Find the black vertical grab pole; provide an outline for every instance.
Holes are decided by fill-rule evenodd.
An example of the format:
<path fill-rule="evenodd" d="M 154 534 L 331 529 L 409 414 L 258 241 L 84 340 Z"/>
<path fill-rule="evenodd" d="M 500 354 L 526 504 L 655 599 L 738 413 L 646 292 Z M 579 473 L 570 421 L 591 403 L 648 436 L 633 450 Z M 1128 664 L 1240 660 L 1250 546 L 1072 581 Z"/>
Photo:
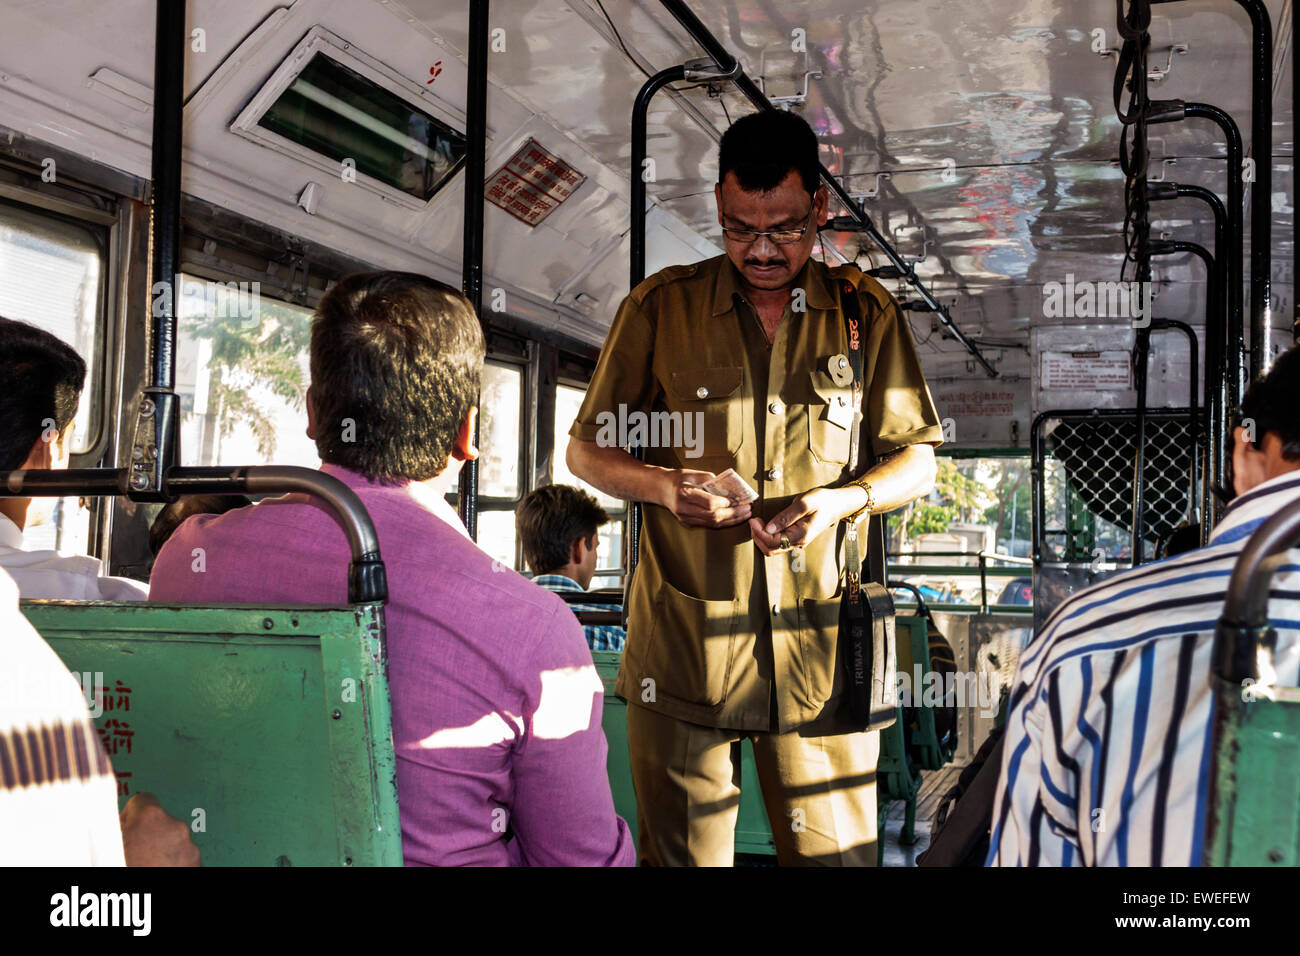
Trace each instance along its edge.
<path fill-rule="evenodd" d="M 684 80 L 686 71 L 685 66 L 677 65 L 660 71 L 646 81 L 639 90 L 633 107 L 631 133 L 631 244 L 629 292 L 645 279 L 645 227 L 648 177 L 645 166 L 648 150 L 647 118 L 649 105 L 655 94 L 667 84 Z"/>
<path fill-rule="evenodd" d="M 1266 344 L 1271 322 L 1271 209 L 1272 177 L 1271 162 L 1272 146 L 1272 55 L 1273 33 L 1270 15 L 1262 0 L 1235 0 L 1250 16 L 1252 27 L 1252 116 L 1251 151 L 1255 166 L 1255 179 L 1252 194 L 1251 251 L 1251 342 L 1249 374 L 1257 378 L 1262 371 Z M 1247 370 L 1244 353 L 1230 354 L 1228 390 L 1234 407 L 1240 401 L 1246 382 Z M 1237 285 L 1228 292 L 1240 298 L 1242 289 Z M 1241 216 L 1241 205 L 1233 208 L 1230 201 L 1229 210 Z M 1156 3 L 1178 2 L 1176 0 L 1150 0 Z M 1237 174 L 1242 173 L 1239 161 Z"/>
<path fill-rule="evenodd" d="M 138 500 L 162 500 L 166 470 L 179 462 L 178 433 L 178 404 L 174 389 L 177 298 L 180 292 L 176 281 L 180 257 L 181 157 L 186 39 L 184 0 L 157 0 L 156 11 L 152 162 L 151 167 L 151 279 L 148 381 L 140 398 L 123 491 Z"/>
<path fill-rule="evenodd" d="M 486 158 L 487 64 L 489 37 L 489 0 L 470 0 L 469 25 L 465 179 L 462 289 L 481 321 L 482 293 L 485 174 Z M 478 464 L 476 460 L 465 461 L 459 476 L 458 495 L 459 515 L 471 537 L 477 540 L 477 504 Z M 478 427 L 473 440 L 478 444 Z"/>
<path fill-rule="evenodd" d="M 1222 445 L 1225 425 L 1224 412 L 1224 357 L 1222 353 L 1227 339 L 1226 326 L 1227 319 L 1224 300 L 1227 293 L 1227 211 L 1217 194 L 1201 186 L 1163 182 L 1148 182 L 1148 197 L 1154 201 L 1187 198 L 1199 199 L 1210 207 L 1214 223 L 1214 274 L 1207 283 L 1207 305 L 1204 335 L 1206 344 L 1204 382 L 1207 421 L 1203 428 L 1198 416 L 1196 369 L 1197 344 L 1193 330 L 1184 323 L 1164 321 L 1167 327 L 1180 328 L 1189 336 L 1192 360 L 1189 406 L 1195 435 L 1204 436 L 1198 443 L 1201 465 L 1201 522 L 1201 544 L 1207 543 L 1212 509 L 1211 477 L 1216 459 L 1215 449 Z"/>
<path fill-rule="evenodd" d="M 1150 336 L 1151 327 L 1147 325 L 1136 330 L 1133 360 L 1136 389 L 1135 439 L 1133 465 L 1132 516 L 1131 530 L 1132 538 L 1132 563 L 1135 567 L 1145 562 L 1145 450 L 1147 415 L 1148 373 Z"/>
<path fill-rule="evenodd" d="M 631 192 L 631 243 L 629 293 L 645 279 L 645 227 L 648 179 L 645 162 L 648 150 L 647 118 L 649 105 L 655 94 L 666 85 L 685 78 L 685 67 L 678 65 L 659 71 L 642 85 L 635 100 L 632 116 L 631 141 L 632 149 L 630 178 Z M 641 505 L 637 502 L 629 502 L 628 527 L 628 570 L 624 582 L 623 623 L 626 628 L 632 577 L 638 562 L 641 519 Z M 632 447 L 629 451 L 640 460 L 643 454 L 640 448 Z"/>
<path fill-rule="evenodd" d="M 1257 379 L 1262 375 L 1271 328 L 1271 310 L 1272 116 L 1272 58 L 1273 32 L 1270 16 L 1262 0 L 1236 0 L 1250 15 L 1253 33 L 1252 62 L 1251 152 L 1255 168 L 1255 179 L 1252 187 L 1251 212 L 1251 307 L 1249 373 L 1251 379 Z M 1232 386 L 1239 401 L 1246 385 L 1245 368 L 1240 368 L 1238 381 Z"/>

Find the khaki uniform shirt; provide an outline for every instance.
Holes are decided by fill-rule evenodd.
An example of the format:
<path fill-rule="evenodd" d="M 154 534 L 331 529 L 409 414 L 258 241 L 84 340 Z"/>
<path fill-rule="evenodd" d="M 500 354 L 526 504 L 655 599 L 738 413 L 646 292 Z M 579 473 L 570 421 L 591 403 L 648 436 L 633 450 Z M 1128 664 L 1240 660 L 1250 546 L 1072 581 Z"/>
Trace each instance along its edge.
<path fill-rule="evenodd" d="M 739 275 L 726 255 L 690 265 L 670 267 L 645 280 L 628 295 L 617 313 L 571 435 L 607 446 L 637 440 L 649 465 L 721 472 L 731 467 L 760 494 L 752 514 L 766 521 L 813 487 L 840 485 L 867 469 L 865 451 L 855 472 L 849 471 L 852 383 L 831 375 L 829 358 L 850 353 L 840 302 L 847 279 L 861 302 L 864 382 L 861 405 L 872 450 L 878 456 L 913 443 L 940 443 L 942 432 L 907 324 L 887 291 L 853 266 L 830 267 L 811 259 L 796 281 L 796 290 L 770 345 L 754 308 L 742 295 Z M 630 596 L 627 642 L 615 690 L 630 703 L 698 724 L 741 730 L 785 732 L 838 711 L 842 677 L 837 647 L 844 522 L 822 533 L 802 550 L 765 557 L 753 543 L 747 522 L 721 530 L 684 526 L 664 507 L 645 504 L 639 558 Z"/>

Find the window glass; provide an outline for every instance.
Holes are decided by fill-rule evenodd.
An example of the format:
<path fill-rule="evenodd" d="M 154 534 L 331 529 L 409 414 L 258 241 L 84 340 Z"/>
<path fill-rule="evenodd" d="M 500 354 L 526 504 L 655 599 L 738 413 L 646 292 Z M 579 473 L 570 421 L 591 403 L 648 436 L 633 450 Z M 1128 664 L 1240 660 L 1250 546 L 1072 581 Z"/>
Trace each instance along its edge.
<path fill-rule="evenodd" d="M 480 400 L 480 418 L 478 494 L 485 497 L 518 498 L 520 489 L 519 476 L 523 371 L 517 367 L 487 363 L 483 370 Z"/>
<path fill-rule="evenodd" d="M 569 471 L 565 458 L 565 452 L 569 439 L 569 431 L 579 412 L 585 393 L 585 389 L 559 384 L 556 391 L 554 435 L 555 445 L 552 466 L 553 479 L 555 483 L 575 486 L 593 494 L 601 505 L 612 515 L 616 512 L 621 514 L 626 506 L 622 499 L 614 498 L 583 482 Z M 617 567 L 620 563 L 616 560 L 611 566 L 602 562 L 601 567 Z"/>
<path fill-rule="evenodd" d="M 565 452 L 569 438 L 569 430 L 577 416 L 585 395 L 584 389 L 559 383 L 556 392 L 555 417 L 554 427 L 555 445 L 552 464 L 553 479 L 555 483 L 571 485 L 582 489 L 593 495 L 613 520 L 600 529 L 597 567 L 601 570 L 623 568 L 623 538 L 626 503 L 621 499 L 610 496 L 579 479 L 570 472 L 565 461 Z M 590 588 L 621 587 L 623 579 L 618 575 L 598 576 L 591 581 Z"/>
<path fill-rule="evenodd" d="M 978 604 L 981 598 L 978 553 L 1028 559 L 1032 548 L 1032 483 L 1029 458 L 1019 456 L 964 458 L 939 457 L 935 486 L 931 493 L 890 514 L 887 520 L 891 575 L 919 587 L 928 603 Z M 1027 562 L 989 560 L 987 582 L 989 603 L 1030 603 L 1022 585 L 1028 582 L 1032 572 Z M 908 567 L 918 565 L 964 569 L 959 572 L 950 570 L 912 571 Z M 1004 592 L 1009 596 L 1006 602 L 998 601 Z M 912 600 L 900 591 L 901 600 Z"/>
<path fill-rule="evenodd" d="M 176 388 L 181 402 L 181 462 L 187 466 L 285 464 L 317 468 L 319 459 L 314 442 L 306 436 L 305 393 L 309 383 L 308 346 L 312 313 L 308 310 L 260 296 L 254 284 L 214 282 L 183 276 L 177 307 L 178 327 Z"/>
<path fill-rule="evenodd" d="M 47 330 L 72 347 L 87 362 L 87 376 L 75 422 L 73 453 L 88 451 L 95 440 L 101 414 L 97 402 L 102 333 L 100 301 L 104 270 L 101 249 L 104 234 L 98 228 L 72 222 L 0 200 L 0 316 L 26 322 Z"/>
<path fill-rule="evenodd" d="M 39 326 L 72 347 L 87 363 L 86 381 L 74 421 L 72 452 L 83 453 L 93 447 L 102 423 L 100 403 L 102 370 L 103 313 L 101 307 L 105 267 L 102 250 L 106 237 L 102 228 L 78 223 L 14 203 L 0 201 L 0 315 Z M 91 513 L 77 497 L 53 500 L 49 517 L 38 523 L 29 523 L 23 534 L 26 547 L 33 549 L 54 549 L 69 553 L 87 553 Z"/>
<path fill-rule="evenodd" d="M 331 58 L 317 52 L 291 84 L 257 122 L 261 126 L 315 152 L 341 162 L 352 161 L 357 171 L 424 201 L 430 199 L 458 168 L 466 152 L 466 137 L 405 100 Z"/>
<path fill-rule="evenodd" d="M 486 552 L 509 568 L 515 568 L 515 516 L 513 510 L 479 511 L 478 518 L 478 544 Z"/>

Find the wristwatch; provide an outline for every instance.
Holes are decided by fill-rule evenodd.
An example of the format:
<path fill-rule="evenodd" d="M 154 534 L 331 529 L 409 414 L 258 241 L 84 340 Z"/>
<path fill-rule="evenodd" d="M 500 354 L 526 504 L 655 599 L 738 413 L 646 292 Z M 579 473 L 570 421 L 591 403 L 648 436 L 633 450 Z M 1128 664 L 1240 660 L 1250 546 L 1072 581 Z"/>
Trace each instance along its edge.
<path fill-rule="evenodd" d="M 867 501 L 865 505 L 860 509 L 842 520 L 851 524 L 856 523 L 864 514 L 872 512 L 875 507 L 875 501 L 873 492 L 870 484 L 862 478 L 858 478 L 847 483 L 842 487 L 856 486 L 861 488 L 866 493 Z"/>

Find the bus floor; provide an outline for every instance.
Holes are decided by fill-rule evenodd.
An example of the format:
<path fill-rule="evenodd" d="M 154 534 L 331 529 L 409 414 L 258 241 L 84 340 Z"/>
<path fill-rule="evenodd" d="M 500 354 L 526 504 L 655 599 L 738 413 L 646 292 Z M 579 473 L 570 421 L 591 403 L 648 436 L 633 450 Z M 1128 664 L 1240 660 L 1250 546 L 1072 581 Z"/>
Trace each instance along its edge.
<path fill-rule="evenodd" d="M 931 826 L 943 795 L 953 786 L 964 767 L 960 765 L 950 763 L 938 770 L 921 772 L 922 779 L 918 795 L 914 830 L 916 842 L 911 845 L 901 845 L 900 840 L 904 824 L 906 804 L 902 801 L 893 801 L 881 836 L 885 844 L 882 865 L 889 867 L 913 867 L 917 856 L 929 847 Z"/>
<path fill-rule="evenodd" d="M 951 763 L 936 771 L 922 771 L 922 779 L 918 794 L 914 831 L 917 842 L 907 847 L 900 843 L 905 817 L 905 803 L 897 800 L 892 803 L 881 837 L 885 842 L 882 864 L 887 867 L 915 867 L 916 857 L 929 846 L 931 825 L 943 795 L 955 784 L 964 766 Z M 739 867 L 772 867 L 776 865 L 774 857 L 754 854 L 736 854 L 735 865 Z"/>

